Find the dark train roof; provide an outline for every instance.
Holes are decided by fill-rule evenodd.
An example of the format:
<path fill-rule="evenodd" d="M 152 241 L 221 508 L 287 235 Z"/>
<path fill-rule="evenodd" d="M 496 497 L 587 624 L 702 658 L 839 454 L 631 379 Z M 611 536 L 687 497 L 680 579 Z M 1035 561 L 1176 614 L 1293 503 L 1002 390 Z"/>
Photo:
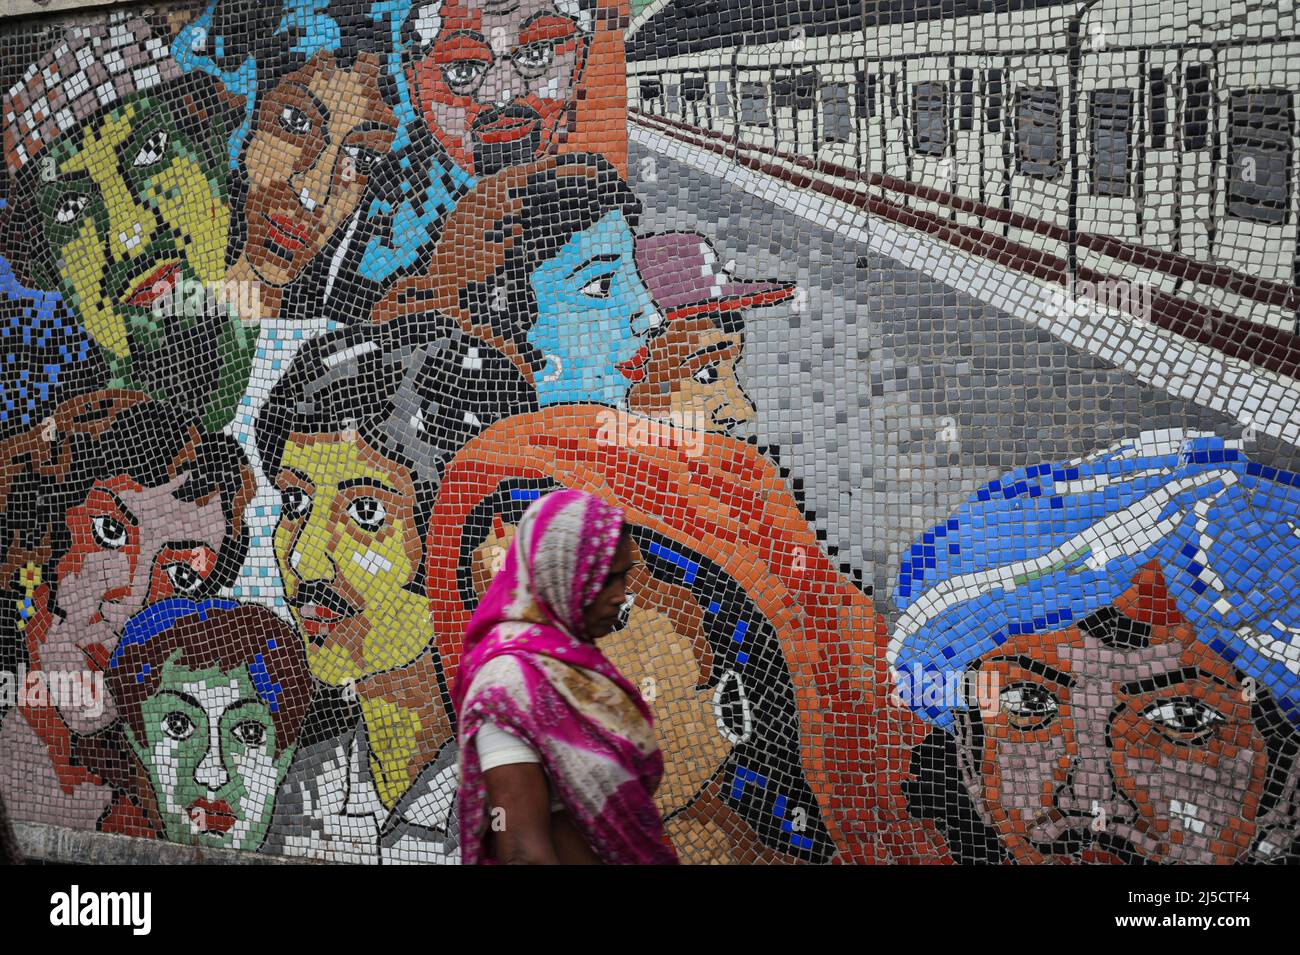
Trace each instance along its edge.
<path fill-rule="evenodd" d="M 628 59 L 647 60 L 741 44 L 748 45 L 776 42 L 789 38 L 794 27 L 801 27 L 807 36 L 841 33 L 876 25 L 1037 8 L 1078 2 L 1074 0 L 672 0 L 628 39 Z"/>

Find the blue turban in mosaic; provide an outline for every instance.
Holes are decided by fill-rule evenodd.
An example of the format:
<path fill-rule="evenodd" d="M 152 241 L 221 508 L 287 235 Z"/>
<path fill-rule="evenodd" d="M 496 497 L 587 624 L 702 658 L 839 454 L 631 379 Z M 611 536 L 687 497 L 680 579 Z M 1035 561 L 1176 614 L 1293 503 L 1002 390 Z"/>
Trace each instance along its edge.
<path fill-rule="evenodd" d="M 1201 642 L 1268 691 L 1294 728 L 1300 721 L 1300 475 L 1250 461 L 1236 443 L 1203 433 L 1164 430 L 1144 433 L 1077 460 L 1021 468 L 982 487 L 947 520 L 928 530 L 904 555 L 893 596 L 901 614 L 887 653 L 895 679 L 945 680 L 1015 635 L 1065 629 L 1109 604 L 1131 587 L 1135 572 L 1153 560 L 1159 562 L 1171 597 Z M 953 722 L 952 700 L 933 701 L 909 701 L 918 714 L 947 730 Z"/>

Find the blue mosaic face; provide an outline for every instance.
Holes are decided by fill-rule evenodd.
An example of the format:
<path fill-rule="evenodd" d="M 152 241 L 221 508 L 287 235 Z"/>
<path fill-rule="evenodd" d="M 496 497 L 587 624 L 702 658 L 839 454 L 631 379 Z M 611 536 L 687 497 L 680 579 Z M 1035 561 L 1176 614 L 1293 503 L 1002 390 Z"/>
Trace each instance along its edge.
<path fill-rule="evenodd" d="M 646 334 L 660 322 L 649 292 L 636 269 L 633 252 L 634 235 L 622 212 L 611 212 L 589 228 L 574 235 L 558 254 L 538 268 L 530 281 L 537 300 L 538 318 L 527 337 L 547 358 L 547 366 L 538 378 L 538 398 L 541 405 L 570 401 L 620 402 L 629 382 L 619 369 L 619 364 L 633 359 L 643 346 Z"/>

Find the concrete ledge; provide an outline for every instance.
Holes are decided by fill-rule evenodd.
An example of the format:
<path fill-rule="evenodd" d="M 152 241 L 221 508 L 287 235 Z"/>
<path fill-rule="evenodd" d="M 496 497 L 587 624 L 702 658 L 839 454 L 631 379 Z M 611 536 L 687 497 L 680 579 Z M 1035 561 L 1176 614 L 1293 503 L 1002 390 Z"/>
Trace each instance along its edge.
<path fill-rule="evenodd" d="M 19 17 L 28 17 L 60 12 L 64 13 L 99 8 L 137 5 L 144 0 L 0 0 L 0 20 Z"/>
<path fill-rule="evenodd" d="M 29 860 L 53 863 L 151 865 L 234 864 L 238 865 L 281 864 L 321 864 L 310 860 L 229 849 L 215 849 L 181 845 L 163 841 L 73 829 L 43 824 L 15 821 L 13 825 L 21 853 Z"/>

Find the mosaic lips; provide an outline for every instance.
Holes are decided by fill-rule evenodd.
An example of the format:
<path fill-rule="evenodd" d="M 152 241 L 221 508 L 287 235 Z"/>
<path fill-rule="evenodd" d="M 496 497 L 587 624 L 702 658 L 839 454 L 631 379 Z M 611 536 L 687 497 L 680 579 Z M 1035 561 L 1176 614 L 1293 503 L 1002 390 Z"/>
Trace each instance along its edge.
<path fill-rule="evenodd" d="M 298 613 L 304 632 L 313 646 L 322 647 L 336 625 L 357 615 L 360 611 L 332 587 L 320 581 L 313 581 L 302 585 L 291 599 L 290 604 Z"/>
<path fill-rule="evenodd" d="M 224 800 L 211 801 L 205 798 L 200 798 L 192 803 L 186 810 L 192 824 L 198 829 L 206 833 L 225 834 L 235 825 L 236 817 L 233 808 Z"/>
<path fill-rule="evenodd" d="M 182 265 L 180 259 L 172 259 L 162 263 L 148 272 L 129 279 L 120 300 L 124 304 L 135 307 L 148 308 L 159 299 L 170 293 L 181 273 Z"/>
<path fill-rule="evenodd" d="M 648 372 L 649 348 L 643 344 L 632 357 L 616 364 L 616 367 L 622 375 L 633 383 L 643 381 Z"/>
<path fill-rule="evenodd" d="M 539 123 L 539 118 L 509 117 L 503 117 L 490 124 L 475 126 L 477 138 L 484 143 L 494 145 L 516 142 L 530 135 Z"/>
<path fill-rule="evenodd" d="M 524 104 L 514 104 L 505 108 L 486 110 L 477 117 L 472 126 L 473 137 L 481 143 L 494 146 L 515 143 L 528 138 L 540 129 L 542 118 L 535 110 Z"/>
<path fill-rule="evenodd" d="M 295 222 L 287 216 L 276 214 L 272 214 L 262 217 L 267 220 L 267 228 L 271 240 L 286 250 L 292 253 L 297 253 L 307 246 L 310 238 L 310 232 L 308 228 Z"/>

